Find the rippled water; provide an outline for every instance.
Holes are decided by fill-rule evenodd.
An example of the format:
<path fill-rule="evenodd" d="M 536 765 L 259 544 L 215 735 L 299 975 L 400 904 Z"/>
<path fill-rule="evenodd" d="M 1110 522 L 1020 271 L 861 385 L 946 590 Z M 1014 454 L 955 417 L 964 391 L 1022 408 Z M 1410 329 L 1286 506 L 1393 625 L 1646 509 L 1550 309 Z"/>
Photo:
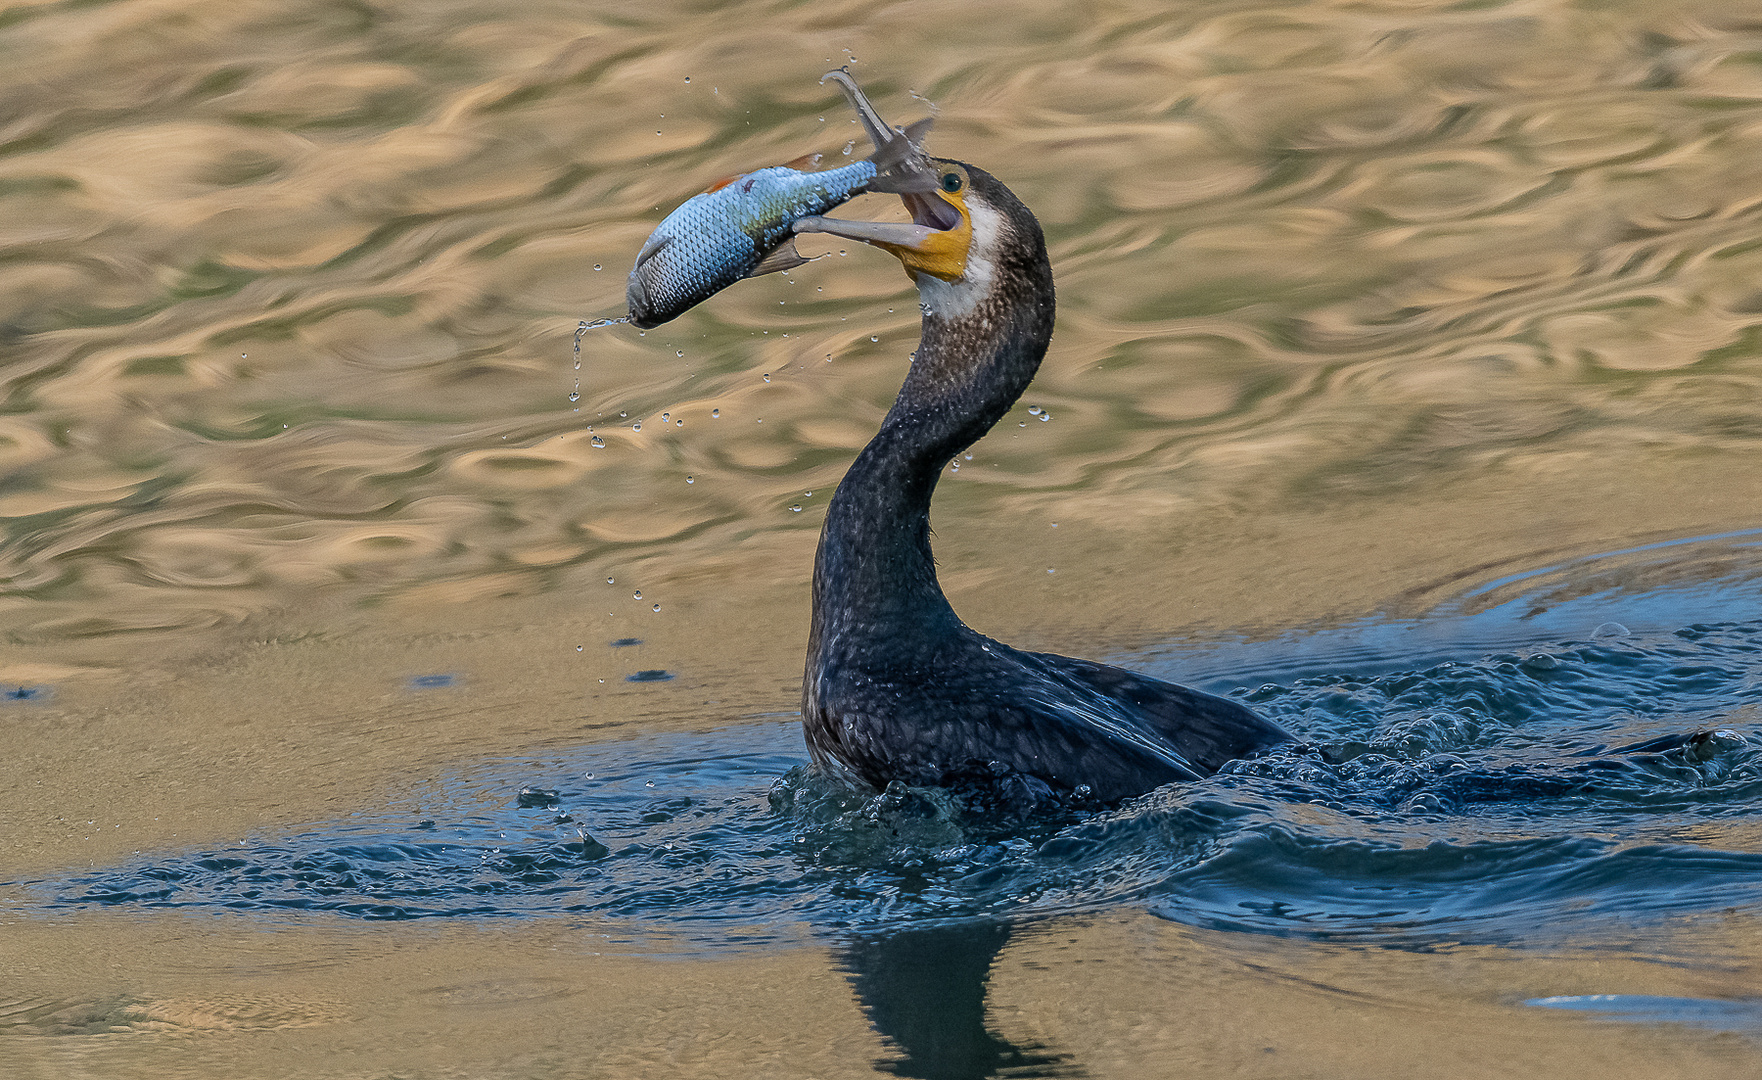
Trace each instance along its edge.
<path fill-rule="evenodd" d="M 1748 1075 L 1754 1070 L 1762 557 L 1762 15 L 1749 4 L 1220 0 L 1169 6 L 620 4 L 68 3 L 0 10 L 0 718 L 9 739 L 0 781 L 0 910 L 18 987 L 0 1002 L 0 1058 L 113 1075 L 282 1075 L 288 1046 L 332 1071 L 502 1075 L 1141 1075 L 1149 1061 L 1201 1075 L 1474 1075 L 1451 1062 L 1624 1075 Z M 619 314 L 629 261 L 663 212 L 721 176 L 819 151 L 860 152 L 860 131 L 818 75 L 847 62 L 890 119 L 938 115 L 928 148 L 997 173 L 1045 224 L 1059 290 L 1058 332 L 1042 374 L 1012 414 L 945 475 L 935 508 L 942 576 L 958 609 L 986 632 L 1240 695 L 1312 743 L 1120 806 L 1014 821 L 972 816 L 934 792 L 857 797 L 806 782 L 794 709 L 812 545 L 827 497 L 891 400 L 916 337 L 916 299 L 890 259 L 864 249 L 732 289 L 655 332 L 579 324 Z M 171 1060 L 187 1033 L 288 1027 L 306 1039 Z"/>
<path fill-rule="evenodd" d="M 1762 902 L 1762 625 L 1751 620 L 1638 636 L 1612 622 L 1594 639 L 1397 671 L 1357 672 L 1342 649 L 1331 673 L 1235 692 L 1313 745 L 1236 763 L 1206 782 L 1165 788 L 1113 810 L 1000 819 L 940 792 L 904 789 L 868 796 L 810 778 L 794 718 L 694 734 L 602 743 L 559 759 L 480 762 L 376 813 L 302 832 L 36 886 L 52 906 L 112 905 L 327 910 L 373 919 L 573 913 L 594 915 L 637 935 L 659 929 L 717 948 L 792 940 L 802 926 L 870 930 L 951 919 L 1018 919 L 1139 902 L 1170 918 L 1216 928 L 1420 944 L 1467 940 L 1545 942 L 1687 911 L 1712 911 Z"/>

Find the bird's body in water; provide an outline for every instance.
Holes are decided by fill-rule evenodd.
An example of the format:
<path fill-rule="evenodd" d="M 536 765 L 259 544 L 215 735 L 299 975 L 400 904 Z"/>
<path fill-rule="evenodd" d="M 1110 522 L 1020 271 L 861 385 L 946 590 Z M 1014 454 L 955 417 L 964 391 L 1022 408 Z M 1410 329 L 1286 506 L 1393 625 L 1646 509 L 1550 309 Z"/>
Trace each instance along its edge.
<path fill-rule="evenodd" d="M 1034 216 L 1001 182 L 977 167 L 916 154 L 920 182 L 899 192 L 914 220 L 910 224 L 801 218 L 795 232 L 821 232 L 874 244 L 898 256 L 919 288 L 923 336 L 897 400 L 830 500 L 816 559 L 802 714 L 806 740 L 816 766 L 873 785 L 984 785 L 1022 795 L 1073 794 L 1109 802 L 1171 782 L 1202 778 L 1233 759 L 1292 740 L 1283 729 L 1235 702 L 1102 664 L 1012 648 L 968 628 L 956 615 L 938 584 L 930 542 L 929 507 L 942 467 L 994 425 L 1026 389 L 1047 350 L 1054 324 L 1054 285 L 1042 232 Z M 878 148 L 894 136 L 848 76 L 834 71 Z"/>

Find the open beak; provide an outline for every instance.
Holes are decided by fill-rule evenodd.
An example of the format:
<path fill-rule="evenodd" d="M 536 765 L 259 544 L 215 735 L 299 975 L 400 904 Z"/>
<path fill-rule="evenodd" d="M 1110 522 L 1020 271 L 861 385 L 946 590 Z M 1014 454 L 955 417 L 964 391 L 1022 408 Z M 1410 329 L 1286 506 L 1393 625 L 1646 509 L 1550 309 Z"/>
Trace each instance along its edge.
<path fill-rule="evenodd" d="M 793 227 L 796 233 L 822 233 L 873 244 L 888 249 L 922 250 L 936 234 L 959 228 L 966 222 L 959 209 L 932 193 L 904 193 L 900 197 L 912 216 L 911 223 L 844 220 L 818 216 L 808 216 L 796 220 Z"/>
<path fill-rule="evenodd" d="M 929 192 L 910 192 L 899 195 L 912 217 L 911 223 L 858 221 L 811 216 L 798 219 L 793 226 L 795 233 L 823 233 L 875 245 L 897 256 L 913 279 L 924 273 L 950 282 L 963 276 L 972 233 L 970 216 L 961 195 L 948 196 Z"/>

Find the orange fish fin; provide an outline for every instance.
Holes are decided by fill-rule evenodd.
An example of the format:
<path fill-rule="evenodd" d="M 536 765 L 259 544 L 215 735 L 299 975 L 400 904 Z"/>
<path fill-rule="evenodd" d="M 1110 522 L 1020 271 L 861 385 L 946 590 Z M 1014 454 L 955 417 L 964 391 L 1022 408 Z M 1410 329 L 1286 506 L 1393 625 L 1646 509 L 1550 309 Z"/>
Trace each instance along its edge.
<path fill-rule="evenodd" d="M 818 152 L 813 152 L 787 162 L 782 166 L 799 171 L 806 171 L 817 167 L 824 156 Z"/>
<path fill-rule="evenodd" d="M 702 194 L 708 194 L 716 192 L 732 184 L 746 176 L 748 174 L 734 174 L 717 181 L 705 190 Z"/>

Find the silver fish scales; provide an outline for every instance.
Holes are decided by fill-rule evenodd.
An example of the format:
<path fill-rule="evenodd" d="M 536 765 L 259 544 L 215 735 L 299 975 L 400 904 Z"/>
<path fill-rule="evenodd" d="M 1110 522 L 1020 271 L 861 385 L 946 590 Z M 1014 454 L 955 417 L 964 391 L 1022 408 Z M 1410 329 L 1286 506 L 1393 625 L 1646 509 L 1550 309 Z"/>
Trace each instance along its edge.
<path fill-rule="evenodd" d="M 834 169 L 810 173 L 794 166 L 817 163 L 819 155 L 733 177 L 686 201 L 663 220 L 639 252 L 626 289 L 630 322 L 643 329 L 659 326 L 741 279 L 789 269 L 807 262 L 792 246 L 794 221 L 821 215 L 865 191 L 900 193 L 934 187 L 918 146 L 932 123 L 928 118 L 899 131 L 881 122 L 845 72 L 839 71 L 827 74 L 850 96 L 877 151 L 870 158 Z"/>

